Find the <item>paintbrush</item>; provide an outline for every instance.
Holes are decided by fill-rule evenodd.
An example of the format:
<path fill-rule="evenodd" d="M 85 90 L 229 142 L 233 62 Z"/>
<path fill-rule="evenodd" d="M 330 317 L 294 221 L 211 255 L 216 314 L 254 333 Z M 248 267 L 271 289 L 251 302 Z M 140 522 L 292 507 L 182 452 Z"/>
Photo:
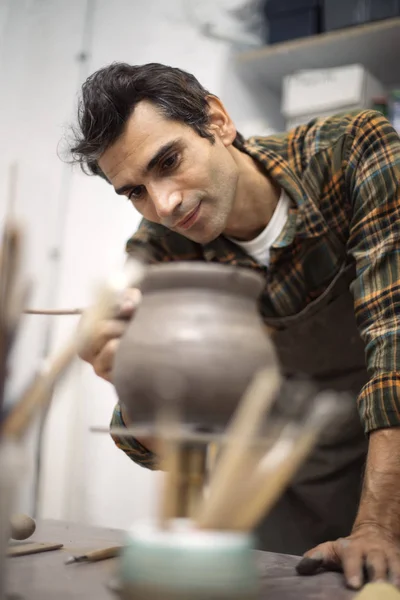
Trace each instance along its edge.
<path fill-rule="evenodd" d="M 305 418 L 299 423 L 292 422 L 287 424 L 273 446 L 259 462 L 256 468 L 250 476 L 243 480 L 248 482 L 236 506 L 236 514 L 230 516 L 229 528 L 236 530 L 252 530 L 262 517 L 267 514 L 284 491 L 298 469 L 308 456 L 316 444 L 323 429 L 336 418 L 343 416 L 345 406 L 338 398 L 337 394 L 325 392 L 318 395 Z"/>
<path fill-rule="evenodd" d="M 239 478 L 250 457 L 250 451 L 252 443 L 260 428 L 265 416 L 271 408 L 281 384 L 281 380 L 278 370 L 273 368 L 263 370 L 256 374 L 241 401 L 228 428 L 227 435 L 229 441 L 222 450 L 221 455 L 210 482 L 208 497 L 200 509 L 196 520 L 198 528 L 218 529 L 223 518 L 226 504 L 230 497 L 236 493 L 237 488 L 241 483 Z"/>

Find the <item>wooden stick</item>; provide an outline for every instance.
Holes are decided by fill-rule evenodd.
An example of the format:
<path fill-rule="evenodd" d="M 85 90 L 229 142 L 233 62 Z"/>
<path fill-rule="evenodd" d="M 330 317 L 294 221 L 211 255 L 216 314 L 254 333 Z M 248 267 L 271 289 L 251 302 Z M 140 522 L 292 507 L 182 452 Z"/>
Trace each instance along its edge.
<path fill-rule="evenodd" d="M 238 467 L 236 473 L 236 483 L 234 492 L 227 496 L 224 505 L 224 509 L 219 516 L 218 525 L 218 530 L 233 530 L 232 524 L 235 519 L 237 514 L 246 503 L 248 496 L 248 480 L 256 469 L 260 458 L 260 450 L 253 447 L 246 452 L 241 463 Z"/>
<path fill-rule="evenodd" d="M 48 367 L 45 367 L 35 378 L 15 407 L 6 418 L 2 430 L 2 435 L 18 438 L 22 437 L 39 409 L 44 408 L 48 403 L 51 397 L 52 389 L 55 383 L 68 367 L 77 354 L 77 344 L 74 340 L 67 343 L 59 353 L 52 359 L 48 361 Z"/>
<path fill-rule="evenodd" d="M 185 457 L 187 466 L 184 472 L 185 479 L 184 484 L 186 488 L 186 516 L 193 520 L 197 517 L 199 508 L 201 505 L 203 495 L 206 476 L 206 467 L 207 449 L 205 445 L 193 444 L 186 445 L 183 450 Z"/>
<path fill-rule="evenodd" d="M 188 442 L 204 444 L 216 444 L 218 447 L 218 452 L 222 452 L 222 448 L 230 441 L 225 433 L 211 432 L 206 433 L 193 431 L 179 431 L 175 437 L 183 442 Z M 92 426 L 88 429 L 94 433 L 111 434 L 117 436 L 130 436 L 140 438 L 152 437 L 155 431 L 150 427 L 140 425 L 132 425 L 125 427 Z M 271 446 L 270 440 L 260 436 L 253 438 L 251 446 L 255 448 L 265 449 Z M 213 469 L 215 465 L 214 457 L 209 459 L 213 461 Z"/>
<path fill-rule="evenodd" d="M 11 545 L 7 550 L 7 557 L 13 557 L 29 555 L 51 551 L 61 549 L 63 546 L 63 544 L 30 543 L 22 544 Z"/>
<path fill-rule="evenodd" d="M 21 289 L 20 275 L 21 253 L 21 246 L 22 234 L 17 225 L 7 221 L 4 230 L 3 240 L 0 257 L 0 412 L 4 401 L 4 392 L 6 380 L 9 355 L 12 347 L 18 326 L 21 311 L 23 307 L 24 295 Z"/>
<path fill-rule="evenodd" d="M 228 430 L 229 442 L 224 449 L 211 479 L 208 498 L 200 510 L 197 522 L 198 527 L 203 528 L 218 529 L 223 516 L 225 503 L 235 491 L 238 484 L 238 476 L 249 457 L 248 452 L 253 439 L 261 425 L 263 416 L 271 408 L 281 383 L 280 375 L 276 368 L 263 369 L 254 378 L 238 407 Z"/>
<path fill-rule="evenodd" d="M 268 451 L 251 478 L 247 488 L 247 493 L 241 498 L 241 502 L 234 519 L 230 522 L 230 528 L 237 530 L 251 530 L 263 516 L 267 514 L 286 488 L 295 473 L 313 449 L 323 428 L 334 418 L 337 411 L 336 400 L 334 396 L 327 393 L 317 400 L 320 404 L 313 407 L 310 415 L 303 425 L 291 423 L 286 426 L 274 446 Z"/>
<path fill-rule="evenodd" d="M 251 485 L 245 501 L 243 499 L 234 519 L 230 523 L 230 528 L 237 530 L 251 530 L 263 516 L 267 514 L 286 488 L 295 473 L 313 448 L 318 437 L 317 432 L 306 432 L 296 441 L 282 440 L 282 446 L 287 444 L 287 448 L 278 446 L 271 451 L 270 459 L 259 472 Z M 282 456 L 275 456 L 281 452 Z"/>
<path fill-rule="evenodd" d="M 24 309 L 23 314 L 34 315 L 62 316 L 81 315 L 88 309 L 80 308 L 75 308 L 71 309 Z"/>
<path fill-rule="evenodd" d="M 161 497 L 159 519 L 160 527 L 164 529 L 169 526 L 171 519 L 178 517 L 180 496 L 181 462 L 181 454 L 178 436 L 178 431 L 179 423 L 177 415 L 172 408 L 170 410 L 162 409 L 158 410 L 156 427 L 157 431 L 158 452 L 161 462 L 161 467 L 164 472 L 163 490 Z"/>

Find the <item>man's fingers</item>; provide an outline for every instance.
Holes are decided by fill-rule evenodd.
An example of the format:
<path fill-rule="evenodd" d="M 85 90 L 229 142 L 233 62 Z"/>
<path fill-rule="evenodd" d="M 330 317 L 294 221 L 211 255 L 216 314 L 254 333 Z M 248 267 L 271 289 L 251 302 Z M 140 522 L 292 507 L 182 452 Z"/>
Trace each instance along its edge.
<path fill-rule="evenodd" d="M 336 543 L 340 545 L 338 551 L 340 553 L 341 557 L 342 566 L 346 582 L 349 588 L 354 589 L 358 589 L 363 585 L 364 579 L 364 573 L 363 568 L 364 564 L 362 552 L 357 546 L 346 540 L 341 541 Z"/>
<path fill-rule="evenodd" d="M 322 568 L 323 564 L 323 555 L 319 552 L 315 552 L 313 556 L 304 556 L 296 566 L 296 570 L 298 574 L 303 575 L 312 575 L 318 572 Z"/>
<path fill-rule="evenodd" d="M 141 298 L 141 292 L 137 289 L 132 288 L 125 290 L 124 295 L 118 308 L 117 313 L 118 318 L 126 319 L 131 318 L 133 314 L 135 309 L 140 302 Z"/>
<path fill-rule="evenodd" d="M 97 375 L 109 381 L 111 380 L 111 374 L 113 366 L 115 356 L 120 340 L 118 339 L 112 339 L 106 344 L 102 350 L 96 357 L 93 363 L 93 367 Z"/>
<path fill-rule="evenodd" d="M 107 320 L 100 323 L 94 336 L 89 345 L 83 349 L 80 355 L 82 359 L 92 363 L 100 352 L 101 353 L 104 348 L 110 340 L 120 338 L 126 330 L 126 323 L 118 320 Z"/>
<path fill-rule="evenodd" d="M 388 564 L 386 556 L 383 551 L 377 550 L 369 551 L 366 557 L 365 562 L 367 572 L 369 581 L 381 581 L 387 579 L 388 569 Z"/>
<path fill-rule="evenodd" d="M 297 572 L 301 575 L 311 575 L 319 572 L 321 568 L 327 568 L 334 569 L 340 567 L 340 560 L 335 550 L 334 542 L 327 542 L 316 547 L 305 554 L 296 567 Z"/>

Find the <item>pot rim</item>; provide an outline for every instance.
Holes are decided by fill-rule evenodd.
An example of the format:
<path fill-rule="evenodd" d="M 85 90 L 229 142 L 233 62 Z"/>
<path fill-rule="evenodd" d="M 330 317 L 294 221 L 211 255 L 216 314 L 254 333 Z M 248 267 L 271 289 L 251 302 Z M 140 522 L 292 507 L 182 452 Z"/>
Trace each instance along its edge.
<path fill-rule="evenodd" d="M 260 294 L 265 284 L 264 277 L 254 270 L 221 263 L 209 263 L 201 261 L 173 261 L 171 262 L 148 265 L 143 279 L 138 287 L 143 294 L 157 291 L 183 288 L 192 289 L 205 289 L 211 291 L 220 291 L 256 299 Z"/>

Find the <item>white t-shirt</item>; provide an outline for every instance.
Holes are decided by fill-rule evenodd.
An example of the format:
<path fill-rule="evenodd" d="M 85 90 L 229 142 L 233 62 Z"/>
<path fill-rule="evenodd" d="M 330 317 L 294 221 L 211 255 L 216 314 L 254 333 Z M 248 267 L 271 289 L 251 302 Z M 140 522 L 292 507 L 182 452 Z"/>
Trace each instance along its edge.
<path fill-rule="evenodd" d="M 244 249 L 250 255 L 258 261 L 261 265 L 268 266 L 270 258 L 270 249 L 272 245 L 281 233 L 287 221 L 290 204 L 290 199 L 286 193 L 282 190 L 280 198 L 271 219 L 266 227 L 257 237 L 252 240 L 244 242 L 229 238 L 233 242 Z"/>

